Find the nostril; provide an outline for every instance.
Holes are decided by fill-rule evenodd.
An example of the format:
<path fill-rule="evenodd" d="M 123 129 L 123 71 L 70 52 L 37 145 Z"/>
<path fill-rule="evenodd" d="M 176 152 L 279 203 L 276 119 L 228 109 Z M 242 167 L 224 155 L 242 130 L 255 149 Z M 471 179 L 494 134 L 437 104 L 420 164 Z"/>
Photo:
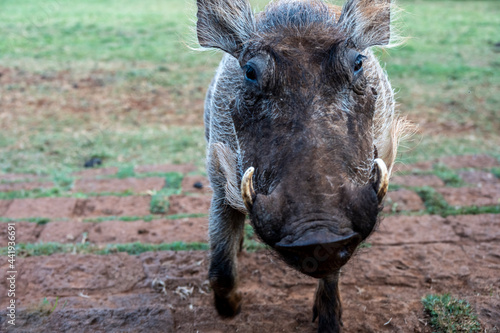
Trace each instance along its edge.
<path fill-rule="evenodd" d="M 338 252 L 338 256 L 339 260 L 343 260 L 342 261 L 349 259 L 350 254 L 347 248 L 343 248 L 342 250 Z"/>
<path fill-rule="evenodd" d="M 275 248 L 290 249 L 300 249 L 313 248 L 320 246 L 326 249 L 335 249 L 337 252 L 339 248 L 345 247 L 349 248 L 354 245 L 355 247 L 360 242 L 361 238 L 358 232 L 340 236 L 324 230 L 317 230 L 311 233 L 307 233 L 303 236 L 291 242 L 285 239 L 275 244 Z"/>
<path fill-rule="evenodd" d="M 319 232 L 317 230 L 313 233 L 309 233 L 292 242 L 281 241 L 275 245 L 275 248 L 281 256 L 287 263 L 308 275 L 315 277 L 320 277 L 327 276 L 333 272 L 338 271 L 343 265 L 347 263 L 357 246 L 361 240 L 361 236 L 357 233 L 341 236 L 331 233 L 323 231 Z"/>

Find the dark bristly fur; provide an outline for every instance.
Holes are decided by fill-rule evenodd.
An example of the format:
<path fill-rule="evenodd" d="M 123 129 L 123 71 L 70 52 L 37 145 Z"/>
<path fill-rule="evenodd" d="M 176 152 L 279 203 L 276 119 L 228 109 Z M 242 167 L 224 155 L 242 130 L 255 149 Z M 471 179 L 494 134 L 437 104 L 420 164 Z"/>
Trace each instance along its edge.
<path fill-rule="evenodd" d="M 319 316 L 318 332 L 327 333 L 339 332 L 343 326 L 341 318 L 342 312 L 342 308 L 339 290 L 339 284 L 338 275 L 329 280 L 323 278 L 319 281 L 316 293 L 315 302 L 313 309 L 313 323 Z"/>
<path fill-rule="evenodd" d="M 205 123 L 207 144 L 207 170 L 214 193 L 209 220 L 211 255 L 209 274 L 217 311 L 222 317 L 232 317 L 241 310 L 241 296 L 237 290 L 237 254 L 241 246 L 245 214 L 249 215 L 254 229 L 263 242 L 271 246 L 286 263 L 303 273 L 319 279 L 313 311 L 313 318 L 319 317 L 318 332 L 340 332 L 342 328 L 340 297 L 338 287 L 340 269 L 352 256 L 360 242 L 367 238 L 376 224 L 383 197 L 377 190 L 382 183 L 379 163 L 385 164 L 390 174 L 405 122 L 395 114 L 393 93 L 389 81 L 369 47 L 374 46 L 387 47 L 391 36 L 390 19 L 390 0 L 348 0 L 342 9 L 317 0 L 277 0 L 255 17 L 247 0 L 197 0 L 198 10 L 197 34 L 200 46 L 219 49 L 226 52 L 208 91 L 205 103 Z M 247 193 L 243 202 L 240 186 L 244 172 L 251 167 L 255 168 L 251 182 L 254 192 Z"/>

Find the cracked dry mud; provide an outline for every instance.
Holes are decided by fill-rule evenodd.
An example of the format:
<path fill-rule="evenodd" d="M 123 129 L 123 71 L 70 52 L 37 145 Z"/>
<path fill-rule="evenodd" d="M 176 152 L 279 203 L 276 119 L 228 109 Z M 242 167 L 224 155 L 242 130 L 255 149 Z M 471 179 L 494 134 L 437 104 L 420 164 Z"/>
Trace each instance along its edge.
<path fill-rule="evenodd" d="M 240 290 L 243 295 L 242 312 L 236 318 L 223 320 L 216 315 L 207 281 L 208 252 L 204 251 L 169 251 L 147 252 L 137 255 L 118 253 L 105 255 L 60 253 L 47 256 L 17 257 L 18 274 L 16 284 L 16 327 L 12 327 L 6 322 L 7 284 L 5 278 L 0 281 L 0 331 L 29 332 L 316 332 L 317 323 L 312 323 L 312 307 L 316 281 L 289 268 L 267 250 L 243 252 L 239 256 Z M 430 293 L 449 293 L 470 303 L 478 315 L 484 332 L 500 332 L 500 214 L 492 214 L 439 216 L 426 214 L 423 201 L 410 187 L 389 192 L 384 216 L 377 230 L 367 241 L 371 246 L 361 249 L 342 271 L 341 287 L 344 309 L 343 319 L 345 332 L 432 332 L 421 303 L 421 298 Z M 0 215 L 6 218 L 16 218 L 17 243 L 57 242 L 62 243 L 79 243 L 83 240 L 102 247 L 115 243 L 206 242 L 207 217 L 167 218 L 158 214 L 150 221 L 122 221 L 101 219 L 97 222 L 86 222 L 85 218 L 113 216 L 136 216 L 149 215 L 149 196 L 139 193 L 149 186 L 157 186 L 153 180 L 117 180 L 101 182 L 90 173 L 83 173 L 77 184 L 83 189 L 102 189 L 111 192 L 116 187 L 138 186 L 136 194 L 127 197 L 55 198 L 0 200 Z M 415 173 L 396 175 L 393 184 L 415 186 L 432 186 L 453 206 L 498 205 L 500 197 L 500 181 L 486 170 L 484 157 L 456 157 L 441 161 L 451 168 L 462 169 L 459 173 L 465 183 L 459 188 L 448 187 L 437 177 Z M 193 188 L 190 183 L 207 181 L 196 175 L 183 181 L 183 194 L 172 197 L 171 214 L 206 212 L 210 201 L 210 191 Z M 43 225 L 21 220 L 31 217 L 47 217 L 51 221 Z M 7 272 L 7 258 L 1 257 L 0 271 Z M 400 167 L 410 173 L 424 164 Z M 3 226 L 0 235 L 3 244 L 7 240 Z M 41 305 L 45 297 L 51 305 L 47 308 Z M 499 162 L 490 160 L 491 167 L 497 167 Z M 5 179 L 15 179 L 15 175 L 4 175 Z"/>

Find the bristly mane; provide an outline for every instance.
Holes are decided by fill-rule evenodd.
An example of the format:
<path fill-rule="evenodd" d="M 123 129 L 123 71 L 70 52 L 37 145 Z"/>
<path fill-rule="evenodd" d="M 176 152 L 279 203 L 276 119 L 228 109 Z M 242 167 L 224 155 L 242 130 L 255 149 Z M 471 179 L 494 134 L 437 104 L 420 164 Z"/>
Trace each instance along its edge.
<path fill-rule="evenodd" d="M 326 28 L 330 28 L 335 26 L 338 19 L 338 15 L 341 11 L 335 11 L 334 7 L 320 1 L 315 0 L 309 1 L 293 1 L 286 0 L 282 1 L 272 1 L 259 16 L 257 22 L 259 30 L 264 33 L 272 33 L 276 28 L 281 29 L 292 28 L 301 33 L 311 27 L 320 25 Z"/>

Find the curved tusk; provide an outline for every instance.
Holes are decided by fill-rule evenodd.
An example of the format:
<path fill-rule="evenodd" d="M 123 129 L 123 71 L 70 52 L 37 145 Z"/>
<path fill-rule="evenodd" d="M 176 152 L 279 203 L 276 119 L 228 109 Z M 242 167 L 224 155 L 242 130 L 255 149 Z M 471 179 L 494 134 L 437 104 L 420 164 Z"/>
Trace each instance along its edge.
<path fill-rule="evenodd" d="M 253 186 L 252 177 L 255 169 L 253 167 L 249 167 L 251 168 L 248 168 L 243 176 L 241 184 L 241 192 L 242 198 L 246 208 L 250 212 L 251 209 L 253 204 L 253 199 L 255 196 L 255 192 Z"/>
<path fill-rule="evenodd" d="M 377 167 L 377 171 L 378 181 L 379 184 L 377 190 L 377 195 L 379 203 L 381 203 L 387 192 L 389 184 L 389 177 L 387 167 L 385 163 L 382 159 L 378 158 L 374 160 L 374 161 Z"/>

